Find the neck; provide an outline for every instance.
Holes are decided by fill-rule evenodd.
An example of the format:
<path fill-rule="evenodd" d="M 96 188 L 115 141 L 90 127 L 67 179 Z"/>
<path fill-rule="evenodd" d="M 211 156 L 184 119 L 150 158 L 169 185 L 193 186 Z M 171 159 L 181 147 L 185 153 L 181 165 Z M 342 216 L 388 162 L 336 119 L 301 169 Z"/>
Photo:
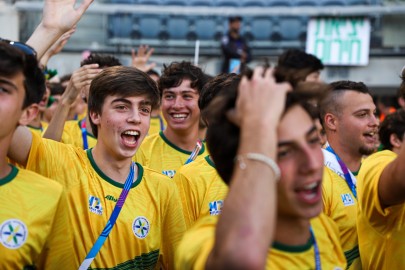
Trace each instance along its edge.
<path fill-rule="evenodd" d="M 40 128 L 41 126 L 41 117 L 42 113 L 38 113 L 36 117 L 28 124 L 33 127 Z"/>
<path fill-rule="evenodd" d="M 181 132 L 175 131 L 168 127 L 163 131 L 163 132 L 167 139 L 178 147 L 182 149 L 190 152 L 194 150 L 196 144 L 198 139 L 199 139 L 198 130 L 198 126 L 197 128 L 192 130 L 192 131 Z"/>
<path fill-rule="evenodd" d="M 11 169 L 11 168 L 8 164 L 7 156 L 8 146 L 10 145 L 11 141 L 11 137 L 9 138 L 3 138 L 1 142 L 0 143 L 0 179 L 5 177 L 10 173 Z"/>
<path fill-rule="evenodd" d="M 279 216 L 277 220 L 276 228 L 275 237 L 274 241 L 285 245 L 296 246 L 303 245 L 307 244 L 310 237 L 310 221 L 302 219 L 297 220 L 297 218 L 284 218 Z"/>
<path fill-rule="evenodd" d="M 359 153 L 353 153 L 353 150 L 346 147 L 340 144 L 329 141 L 329 143 L 332 148 L 339 157 L 345 164 L 347 167 L 351 172 L 355 172 L 359 170 L 361 163 L 362 155 Z"/>
<path fill-rule="evenodd" d="M 118 183 L 124 184 L 130 171 L 130 167 L 132 162 L 132 158 L 127 158 L 120 160 L 118 160 L 112 155 L 103 149 L 103 147 L 98 143 L 91 151 L 95 162 L 102 172 L 106 175 L 113 180 Z M 134 174 L 134 179 L 137 179 L 137 173 Z"/>

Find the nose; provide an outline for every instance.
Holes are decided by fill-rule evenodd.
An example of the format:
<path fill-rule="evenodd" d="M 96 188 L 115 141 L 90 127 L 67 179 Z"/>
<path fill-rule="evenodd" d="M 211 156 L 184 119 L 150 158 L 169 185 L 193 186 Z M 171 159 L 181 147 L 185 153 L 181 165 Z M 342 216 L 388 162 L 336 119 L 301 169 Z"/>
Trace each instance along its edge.
<path fill-rule="evenodd" d="M 370 121 L 369 125 L 374 127 L 379 126 L 380 122 L 377 116 L 373 113 L 372 115 L 371 113 Z"/>
<path fill-rule="evenodd" d="M 317 146 L 308 146 L 304 149 L 302 150 L 303 154 L 302 157 L 301 168 L 302 172 L 306 174 L 310 174 L 319 171 L 317 170 L 322 170 L 323 166 L 323 154 L 320 146 L 316 145 Z"/>
<path fill-rule="evenodd" d="M 183 107 L 183 100 L 181 96 L 176 96 L 175 100 L 174 101 L 173 107 L 175 108 L 179 108 Z"/>
<path fill-rule="evenodd" d="M 141 119 L 138 108 L 133 110 L 132 109 L 128 116 L 127 121 L 128 123 L 132 123 L 139 124 L 141 123 Z"/>

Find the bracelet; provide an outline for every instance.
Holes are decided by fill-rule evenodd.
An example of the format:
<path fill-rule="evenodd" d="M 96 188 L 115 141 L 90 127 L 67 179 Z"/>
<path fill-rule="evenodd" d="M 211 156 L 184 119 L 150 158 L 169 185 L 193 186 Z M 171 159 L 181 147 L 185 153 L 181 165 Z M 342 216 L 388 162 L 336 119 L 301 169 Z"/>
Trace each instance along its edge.
<path fill-rule="evenodd" d="M 238 161 L 240 169 L 244 170 L 247 166 L 245 162 L 244 161 L 244 156 L 249 160 L 262 162 L 271 168 L 275 176 L 275 180 L 278 181 L 280 178 L 281 174 L 280 169 L 276 162 L 272 159 L 271 158 L 259 153 L 248 153 L 244 155 L 240 155 L 236 156 L 235 161 Z"/>

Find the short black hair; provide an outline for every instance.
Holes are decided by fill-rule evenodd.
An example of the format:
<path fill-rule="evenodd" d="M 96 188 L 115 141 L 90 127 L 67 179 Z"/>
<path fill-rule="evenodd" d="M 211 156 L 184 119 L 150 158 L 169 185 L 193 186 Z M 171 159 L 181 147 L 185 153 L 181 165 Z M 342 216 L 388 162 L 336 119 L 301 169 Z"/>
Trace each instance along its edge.
<path fill-rule="evenodd" d="M 242 21 L 243 20 L 241 16 L 230 16 L 228 19 L 229 22 L 231 23 L 235 21 Z"/>

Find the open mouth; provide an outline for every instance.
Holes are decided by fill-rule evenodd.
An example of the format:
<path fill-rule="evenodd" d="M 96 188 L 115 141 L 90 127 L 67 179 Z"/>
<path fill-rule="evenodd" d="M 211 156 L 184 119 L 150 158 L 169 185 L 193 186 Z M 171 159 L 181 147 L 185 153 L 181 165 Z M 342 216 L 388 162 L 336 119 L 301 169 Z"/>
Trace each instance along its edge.
<path fill-rule="evenodd" d="M 301 200 L 303 200 L 305 202 L 310 204 L 315 203 L 320 199 L 320 194 L 321 194 L 320 190 L 321 185 L 321 181 L 316 181 L 318 182 L 313 182 L 297 189 L 294 191 L 297 192 Z"/>
<path fill-rule="evenodd" d="M 121 134 L 121 138 L 123 139 L 124 144 L 130 147 L 132 147 L 136 146 L 140 136 L 140 132 L 133 130 L 130 130 L 126 131 Z"/>
<path fill-rule="evenodd" d="M 183 113 L 179 113 L 175 114 L 171 114 L 171 117 L 176 120 L 182 120 L 186 119 L 188 115 Z"/>
<path fill-rule="evenodd" d="M 372 141 L 374 141 L 372 142 L 376 141 L 377 137 L 376 136 L 376 132 L 372 131 L 373 132 L 369 132 L 363 133 L 363 135 L 367 140 Z"/>

